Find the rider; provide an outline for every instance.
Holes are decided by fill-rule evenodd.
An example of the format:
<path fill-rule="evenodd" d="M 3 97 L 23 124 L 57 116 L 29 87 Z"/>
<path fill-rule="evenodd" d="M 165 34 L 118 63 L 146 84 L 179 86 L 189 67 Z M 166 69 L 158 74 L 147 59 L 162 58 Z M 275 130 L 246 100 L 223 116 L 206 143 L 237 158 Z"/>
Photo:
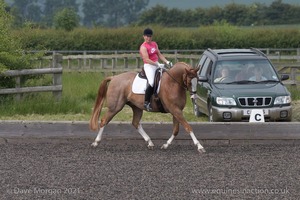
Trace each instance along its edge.
<path fill-rule="evenodd" d="M 143 35 L 144 41 L 141 45 L 140 48 L 140 53 L 144 63 L 144 69 L 148 82 L 147 88 L 145 92 L 145 99 L 144 106 L 147 111 L 151 111 L 152 109 L 150 102 L 151 95 L 153 94 L 153 89 L 155 72 L 158 67 L 164 68 L 164 64 L 159 64 L 158 59 L 162 60 L 165 63 L 171 67 L 172 67 L 172 63 L 165 58 L 161 53 L 156 42 L 152 41 L 152 38 L 153 32 L 150 28 L 146 28 L 144 31 Z"/>

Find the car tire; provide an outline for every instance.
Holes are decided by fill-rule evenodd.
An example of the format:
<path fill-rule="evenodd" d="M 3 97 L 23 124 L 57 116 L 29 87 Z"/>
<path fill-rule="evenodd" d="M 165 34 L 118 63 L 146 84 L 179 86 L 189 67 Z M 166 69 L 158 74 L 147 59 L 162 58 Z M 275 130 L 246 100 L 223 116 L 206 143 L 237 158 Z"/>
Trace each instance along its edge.
<path fill-rule="evenodd" d="M 196 117 L 200 117 L 204 114 L 201 112 L 200 113 L 199 107 L 196 103 L 194 99 L 192 102 L 193 102 L 193 108 L 194 114 Z"/>
<path fill-rule="evenodd" d="M 208 105 L 208 118 L 209 122 L 214 122 L 213 111 L 212 110 L 212 106 L 210 102 Z"/>

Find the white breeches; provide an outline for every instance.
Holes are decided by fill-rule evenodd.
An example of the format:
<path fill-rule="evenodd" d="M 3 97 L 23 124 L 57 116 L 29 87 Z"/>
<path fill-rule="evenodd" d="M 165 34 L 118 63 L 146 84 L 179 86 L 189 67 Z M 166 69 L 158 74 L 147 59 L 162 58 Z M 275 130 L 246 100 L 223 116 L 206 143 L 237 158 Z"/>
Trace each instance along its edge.
<path fill-rule="evenodd" d="M 154 84 L 154 80 L 155 72 L 158 67 L 150 64 L 144 64 L 144 69 L 146 76 L 148 80 L 148 81 L 149 84 L 152 88 Z"/>

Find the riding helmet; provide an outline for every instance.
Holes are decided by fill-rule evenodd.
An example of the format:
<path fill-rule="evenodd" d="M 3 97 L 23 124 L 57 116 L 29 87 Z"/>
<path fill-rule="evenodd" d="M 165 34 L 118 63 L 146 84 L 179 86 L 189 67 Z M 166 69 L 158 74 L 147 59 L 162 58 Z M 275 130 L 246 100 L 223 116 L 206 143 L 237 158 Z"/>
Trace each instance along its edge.
<path fill-rule="evenodd" d="M 153 31 L 149 28 L 146 28 L 144 31 L 144 35 L 148 35 L 152 36 L 153 35 Z"/>

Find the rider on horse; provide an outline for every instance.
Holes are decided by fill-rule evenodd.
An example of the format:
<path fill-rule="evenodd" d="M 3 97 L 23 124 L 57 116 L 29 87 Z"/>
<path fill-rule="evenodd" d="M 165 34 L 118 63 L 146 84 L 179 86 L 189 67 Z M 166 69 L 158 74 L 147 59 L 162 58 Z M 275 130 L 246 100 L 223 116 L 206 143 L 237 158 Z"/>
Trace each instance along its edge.
<path fill-rule="evenodd" d="M 158 59 L 162 60 L 163 62 L 171 67 L 172 67 L 173 64 L 164 57 L 159 50 L 157 43 L 153 41 L 152 40 L 153 31 L 151 29 L 147 28 L 144 31 L 143 35 L 144 41 L 142 45 L 140 47 L 140 53 L 144 63 L 144 69 L 148 82 L 147 88 L 145 92 L 145 99 L 144 106 L 147 111 L 151 111 L 152 109 L 150 102 L 150 99 L 153 93 L 154 78 L 156 69 L 159 67 L 163 68 L 165 64 L 159 64 Z"/>

